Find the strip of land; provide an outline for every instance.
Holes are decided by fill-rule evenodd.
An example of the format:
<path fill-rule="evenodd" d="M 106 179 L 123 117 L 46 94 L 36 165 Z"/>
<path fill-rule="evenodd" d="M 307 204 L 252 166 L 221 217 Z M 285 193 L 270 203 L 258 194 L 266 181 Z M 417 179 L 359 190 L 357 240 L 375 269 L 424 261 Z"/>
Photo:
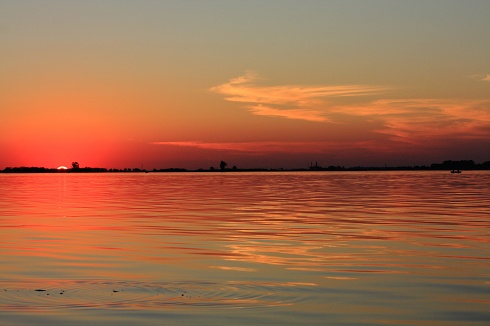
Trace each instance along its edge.
<path fill-rule="evenodd" d="M 219 168 L 211 167 L 207 169 L 164 168 L 148 170 L 140 168 L 127 168 L 121 169 L 115 168 L 79 167 L 78 163 L 69 168 L 65 168 L 61 169 L 57 168 L 31 167 L 22 166 L 20 167 L 7 167 L 0 171 L 0 173 L 120 173 L 143 172 L 147 173 L 152 172 L 252 172 L 297 171 L 377 171 L 408 171 L 412 170 L 419 171 L 429 171 L 450 170 L 456 172 L 464 170 L 490 170 L 490 161 L 477 164 L 472 160 L 465 160 L 455 161 L 449 160 L 442 163 L 433 163 L 429 165 L 415 166 L 399 166 L 391 167 L 387 166 L 379 167 L 367 167 L 359 166 L 355 167 L 333 166 L 328 166 L 324 167 L 311 163 L 309 167 L 292 169 L 276 168 L 237 168 L 235 165 L 231 168 L 226 168 L 226 164 L 222 161 Z"/>

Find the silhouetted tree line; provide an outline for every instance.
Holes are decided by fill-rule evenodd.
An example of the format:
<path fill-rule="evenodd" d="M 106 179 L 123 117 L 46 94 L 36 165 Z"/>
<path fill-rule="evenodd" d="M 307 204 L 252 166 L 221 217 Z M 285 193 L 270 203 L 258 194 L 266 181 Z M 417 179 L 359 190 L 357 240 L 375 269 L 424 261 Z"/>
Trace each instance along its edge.
<path fill-rule="evenodd" d="M 472 160 L 463 160 L 457 161 L 447 160 L 440 164 L 431 164 L 431 169 L 440 170 L 448 170 L 446 169 L 455 170 L 480 170 L 489 169 L 490 167 L 490 161 L 485 162 L 481 164 L 477 164 Z"/>
<path fill-rule="evenodd" d="M 264 171 L 369 171 L 426 170 L 490 170 L 490 160 L 477 165 L 473 160 L 462 160 L 458 161 L 448 160 L 441 163 L 434 163 L 429 166 L 412 166 L 384 167 L 363 167 L 359 166 L 355 167 L 333 166 L 323 167 L 318 165 L 318 163 L 312 164 L 307 168 L 291 169 L 285 169 L 281 168 L 273 169 L 260 168 L 242 169 L 238 169 L 235 165 L 230 169 L 226 168 L 228 164 L 222 160 L 217 170 L 213 166 L 208 169 L 189 170 L 182 168 L 153 169 L 152 172 L 214 172 L 235 171 L 239 172 Z M 120 169 L 114 168 L 110 169 L 104 168 L 80 167 L 78 162 L 72 162 L 72 168 L 68 169 L 59 170 L 55 168 L 33 167 L 7 167 L 0 173 L 73 173 L 96 172 L 149 172 L 144 169 L 136 168 L 126 168 Z"/>
<path fill-rule="evenodd" d="M 7 173 L 55 173 L 88 172 L 108 172 L 108 169 L 104 168 L 93 168 L 89 167 L 81 168 L 63 169 L 59 170 L 55 168 L 33 167 L 8 167 L 0 172 Z"/>
<path fill-rule="evenodd" d="M 41 173 L 58 172 L 58 170 L 56 169 L 47 169 L 43 167 L 28 167 L 22 166 L 20 167 L 7 167 L 1 172 L 8 173 Z"/>

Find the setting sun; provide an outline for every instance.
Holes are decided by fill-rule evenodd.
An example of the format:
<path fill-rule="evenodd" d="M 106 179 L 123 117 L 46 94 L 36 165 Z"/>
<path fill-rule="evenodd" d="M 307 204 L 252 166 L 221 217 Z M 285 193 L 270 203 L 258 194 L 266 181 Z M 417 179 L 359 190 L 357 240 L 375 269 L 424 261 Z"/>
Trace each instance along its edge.
<path fill-rule="evenodd" d="M 222 160 L 241 168 L 306 168 L 312 160 L 323 166 L 386 166 L 425 165 L 446 160 L 472 159 L 476 162 L 488 162 L 490 153 L 490 68 L 486 54 L 490 52 L 490 42 L 484 42 L 490 28 L 490 1 L 463 2 L 459 1 L 401 1 L 277 1 L 145 1 L 145 5 L 108 0 L 100 2 L 68 1 L 37 2 L 1 1 L 2 24 L 0 38 L 2 61 L 10 64 L 0 66 L 0 169 L 15 166 L 39 166 L 56 169 L 56 162 L 82 161 L 85 166 L 113 168 L 207 168 Z"/>

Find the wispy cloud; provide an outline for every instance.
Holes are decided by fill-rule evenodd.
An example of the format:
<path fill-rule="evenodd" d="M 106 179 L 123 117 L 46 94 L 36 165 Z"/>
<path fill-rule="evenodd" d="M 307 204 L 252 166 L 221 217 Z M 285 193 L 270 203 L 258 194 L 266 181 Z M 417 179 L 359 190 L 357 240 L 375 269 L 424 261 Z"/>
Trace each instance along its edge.
<path fill-rule="evenodd" d="M 246 153 L 254 153 L 258 154 L 265 153 L 324 153 L 333 150 L 344 150 L 347 148 L 371 148 L 375 146 L 371 141 L 351 142 L 327 141 L 268 141 L 246 142 L 213 142 L 191 141 L 178 141 L 174 142 L 171 141 L 167 142 L 152 142 L 153 145 L 188 147 L 203 149 L 223 151 L 230 151 Z"/>
<path fill-rule="evenodd" d="M 258 115 L 276 117 L 282 117 L 292 119 L 297 119 L 309 121 L 313 121 L 322 122 L 327 120 L 322 111 L 311 109 L 300 109 L 302 108 L 294 109 L 280 109 L 268 106 L 261 104 L 253 106 L 249 106 L 249 109 L 253 114 Z"/>
<path fill-rule="evenodd" d="M 231 79 L 226 83 L 211 88 L 210 91 L 225 95 L 225 99 L 234 102 L 248 103 L 247 107 L 253 114 L 258 115 L 296 119 L 321 122 L 329 120 L 325 113 L 325 102 L 327 98 L 361 96 L 371 95 L 386 91 L 385 87 L 362 85 L 336 85 L 310 86 L 292 85 L 270 86 L 258 85 L 259 76 L 253 72 L 247 72 L 245 75 Z"/>
<path fill-rule="evenodd" d="M 357 85 L 341 86 L 264 86 L 258 84 L 259 76 L 250 72 L 226 83 L 212 88 L 213 92 L 225 95 L 228 101 L 244 103 L 250 112 L 255 115 L 318 122 L 329 122 L 336 123 L 328 128 L 319 127 L 313 130 L 319 141 L 270 141 L 265 137 L 264 141 L 244 142 L 167 141 L 151 143 L 155 145 L 184 147 L 258 155 L 276 153 L 324 153 L 341 155 L 350 151 L 358 151 L 385 153 L 404 153 L 412 149 L 419 152 L 423 149 L 428 151 L 449 146 L 450 140 L 465 141 L 472 140 L 487 141 L 490 137 L 490 100 L 419 98 L 384 98 L 367 101 L 336 101 L 335 97 L 370 95 L 385 92 L 389 88 Z M 288 139 L 293 139 L 295 135 L 284 132 Z"/>
<path fill-rule="evenodd" d="M 175 146 L 258 155 L 270 153 L 339 153 L 355 150 L 362 150 L 387 153 L 404 151 L 409 147 L 420 149 L 425 148 L 435 148 L 447 146 L 449 140 L 485 140 L 490 139 L 490 100 L 440 99 L 382 99 L 359 105 L 340 105 L 332 107 L 325 113 L 331 121 L 336 122 L 337 130 L 350 130 L 349 133 L 344 132 L 342 138 L 331 139 L 327 133 L 317 135 L 323 140 L 315 141 L 274 141 L 234 142 L 174 141 L 155 142 L 151 144 L 158 145 Z M 253 109 L 255 114 L 274 116 L 284 116 L 281 110 L 262 105 L 256 105 Z M 291 111 L 288 117 L 294 114 L 299 114 L 303 120 L 307 118 L 315 122 L 317 117 L 305 110 Z M 353 136 L 352 129 L 358 136 Z"/>
<path fill-rule="evenodd" d="M 478 73 L 480 74 L 476 74 L 468 75 L 467 77 L 474 80 L 481 81 L 490 81 L 490 74 L 486 74 Z"/>
<path fill-rule="evenodd" d="M 354 118 L 366 121 L 376 121 L 378 126 L 384 127 L 369 131 L 387 135 L 393 140 L 410 143 L 417 143 L 424 139 L 432 137 L 443 137 L 459 133 L 465 137 L 489 137 L 488 132 L 490 125 L 490 100 L 436 99 L 413 98 L 409 99 L 380 99 L 359 104 L 341 104 L 334 98 L 372 95 L 386 92 L 389 88 L 385 87 L 360 85 L 326 86 L 302 86 L 294 85 L 272 86 L 264 86 L 259 84 L 259 76 L 253 72 L 248 72 L 244 75 L 230 80 L 224 84 L 211 88 L 211 91 L 225 95 L 227 101 L 246 103 L 250 112 L 256 115 L 320 122 L 328 122 L 348 124 Z M 482 79 L 490 82 L 490 74 Z"/>
<path fill-rule="evenodd" d="M 377 120 L 384 127 L 374 131 L 392 136 L 392 140 L 410 143 L 419 143 L 456 137 L 460 138 L 473 139 L 490 137 L 490 100 L 442 99 L 384 99 L 358 106 L 345 106 L 333 108 L 331 112 L 352 116 L 360 116 L 370 120 Z"/>

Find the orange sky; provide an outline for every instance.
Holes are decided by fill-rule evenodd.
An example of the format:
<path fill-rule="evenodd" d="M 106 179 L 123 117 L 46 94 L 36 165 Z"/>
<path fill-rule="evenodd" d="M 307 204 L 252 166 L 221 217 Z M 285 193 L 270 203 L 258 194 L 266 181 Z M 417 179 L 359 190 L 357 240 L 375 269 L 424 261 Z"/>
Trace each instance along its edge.
<path fill-rule="evenodd" d="M 56 167 L 78 161 L 81 167 L 208 168 L 224 160 L 238 167 L 307 167 L 312 161 L 324 165 L 416 165 L 449 160 L 470 159 L 481 162 L 490 160 L 490 46 L 488 41 L 490 1 L 461 2 L 457 0 L 412 2 L 380 0 L 362 2 L 358 1 L 161 1 L 121 2 L 113 0 L 93 2 L 65 1 L 6 1 L 0 3 L 0 169 L 10 166 L 33 166 Z"/>

